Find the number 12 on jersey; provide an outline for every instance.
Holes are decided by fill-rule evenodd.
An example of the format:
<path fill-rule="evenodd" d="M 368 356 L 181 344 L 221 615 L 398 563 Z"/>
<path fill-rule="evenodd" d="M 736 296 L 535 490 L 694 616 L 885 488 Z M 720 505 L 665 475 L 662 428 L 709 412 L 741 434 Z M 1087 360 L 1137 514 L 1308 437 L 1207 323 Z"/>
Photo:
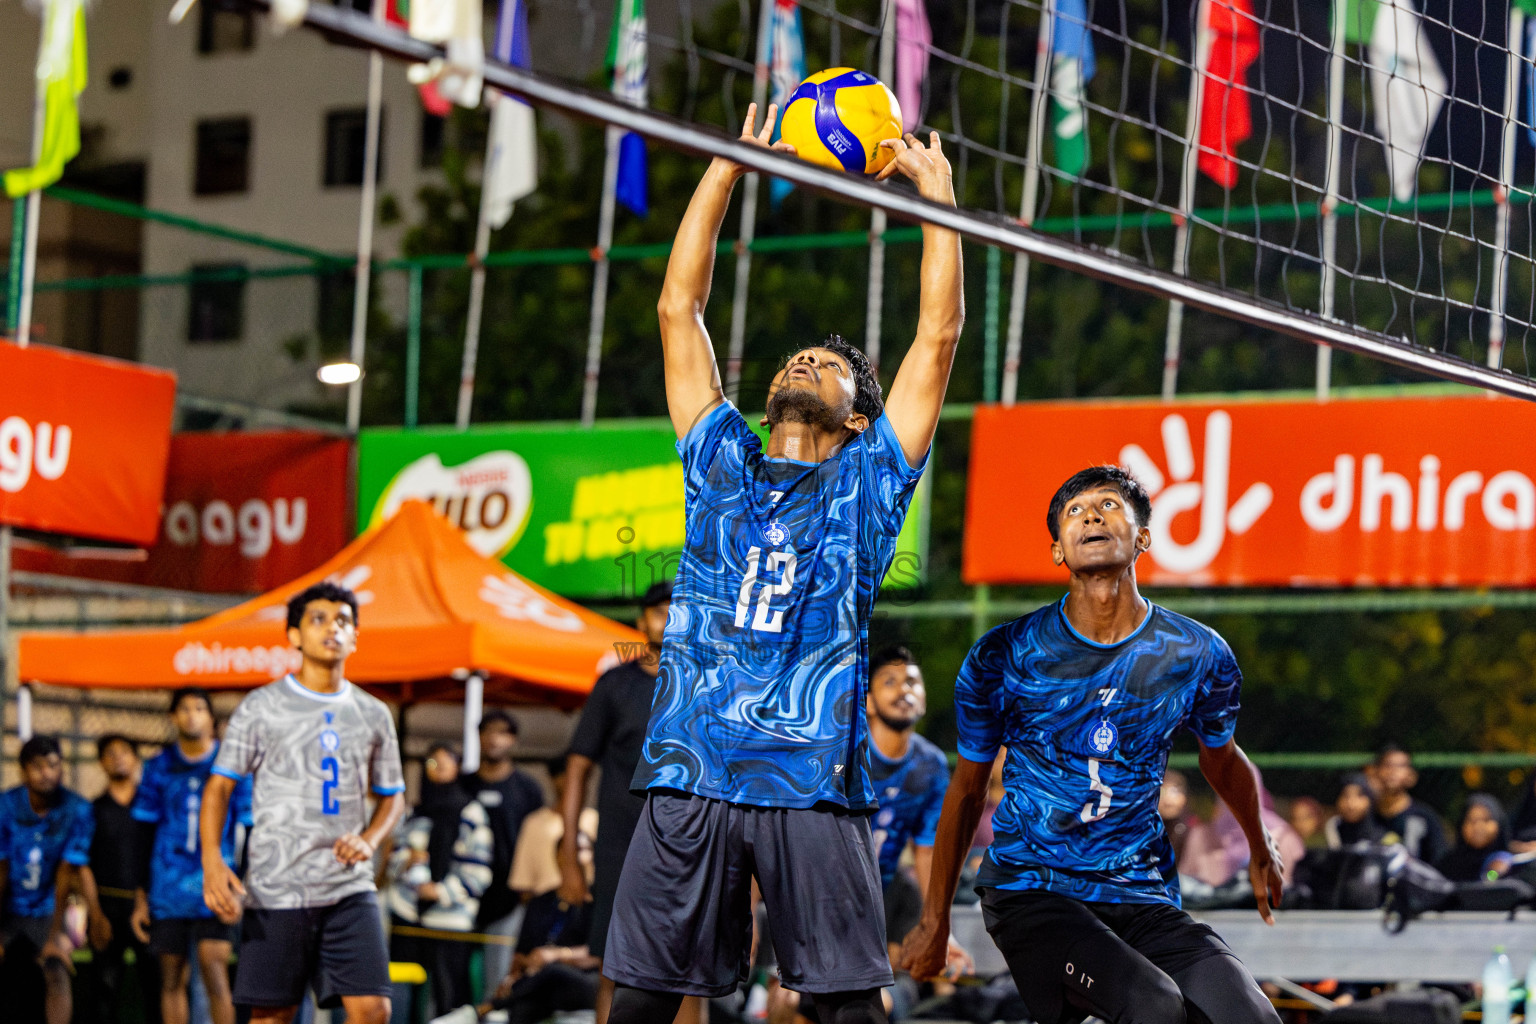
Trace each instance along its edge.
<path fill-rule="evenodd" d="M 770 609 L 770 599 L 788 594 L 792 588 L 795 580 L 796 556 L 793 550 L 768 552 L 764 570 L 769 573 L 782 571 L 779 583 L 762 583 L 756 603 L 756 612 L 752 619 L 751 628 L 767 632 L 782 632 L 784 609 Z M 739 628 L 745 627 L 751 608 L 753 588 L 758 584 L 759 562 L 762 552 L 760 547 L 752 546 L 747 553 L 748 568 L 743 580 L 736 605 L 735 625 Z"/>

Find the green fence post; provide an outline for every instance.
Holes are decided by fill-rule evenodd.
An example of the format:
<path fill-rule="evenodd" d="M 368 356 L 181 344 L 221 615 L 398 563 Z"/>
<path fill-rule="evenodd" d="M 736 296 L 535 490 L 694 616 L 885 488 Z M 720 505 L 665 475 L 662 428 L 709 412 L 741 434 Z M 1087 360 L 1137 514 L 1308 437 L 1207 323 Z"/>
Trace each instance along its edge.
<path fill-rule="evenodd" d="M 26 217 L 26 205 L 22 198 L 12 199 L 13 216 L 9 264 L 5 328 L 7 333 L 15 333 L 19 324 L 19 312 Z"/>
<path fill-rule="evenodd" d="M 405 427 L 410 429 L 418 426 L 418 403 L 419 391 L 423 269 L 421 263 L 412 263 L 409 268 L 407 344 L 405 376 Z"/>
<path fill-rule="evenodd" d="M 983 380 L 983 401 L 996 402 L 998 398 L 998 342 L 1001 252 L 997 247 L 988 247 L 987 252 L 985 289 Z"/>

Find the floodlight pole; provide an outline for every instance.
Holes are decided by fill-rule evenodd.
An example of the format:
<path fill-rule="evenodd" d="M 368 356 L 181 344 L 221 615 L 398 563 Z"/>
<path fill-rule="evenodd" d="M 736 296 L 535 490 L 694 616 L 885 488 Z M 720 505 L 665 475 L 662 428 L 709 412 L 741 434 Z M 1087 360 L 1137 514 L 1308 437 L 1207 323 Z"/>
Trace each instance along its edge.
<path fill-rule="evenodd" d="M 1189 220 L 1198 169 L 1199 143 L 1204 77 L 1211 45 L 1208 14 L 1209 0 L 1199 0 L 1198 4 L 1189 100 L 1185 151 L 1183 160 L 1172 272 L 1179 277 L 1187 276 L 1189 255 Z M 1176 299 L 1170 301 L 1165 336 L 1165 353 L 1161 393 L 1164 400 L 1172 400 L 1176 391 L 1181 353 L 1181 336 L 1184 304 Z"/>
<path fill-rule="evenodd" d="M 1488 367 L 1496 370 L 1501 368 L 1506 331 L 1506 308 L 1509 264 L 1510 200 L 1515 167 L 1516 128 L 1521 67 L 1520 40 L 1525 30 L 1525 12 L 1516 4 L 1512 4 L 1509 12 L 1508 33 L 1508 47 L 1499 185 L 1496 194 L 1497 208 L 1496 221 L 1495 270 L 1489 332 Z"/>
<path fill-rule="evenodd" d="M 885 210 L 877 208 L 872 212 L 869 234 L 869 271 L 866 314 L 865 354 L 873 370 L 878 374 L 881 349 L 881 323 L 883 316 L 883 288 L 885 253 L 885 235 L 888 219 Z M 885 0 L 879 56 L 879 77 L 888 89 L 894 84 L 898 15 L 895 0 Z M 908 113 L 903 110 L 903 121 Z"/>
<path fill-rule="evenodd" d="M 1320 314 L 1325 318 L 1334 318 L 1337 271 L 1337 208 L 1340 201 L 1340 180 L 1342 168 L 1343 129 L 1342 125 L 1345 66 L 1346 24 L 1348 16 L 1348 0 L 1334 0 L 1332 7 L 1332 24 L 1328 86 L 1328 164 L 1322 208 L 1322 267 L 1320 297 Z M 1315 388 L 1318 401 L 1326 401 L 1331 387 L 1331 347 L 1319 344 L 1316 356 Z"/>
<path fill-rule="evenodd" d="M 377 49 L 370 50 L 362 192 L 357 252 L 353 318 L 350 347 L 350 360 L 361 369 L 365 360 L 367 317 L 369 298 L 381 113 L 383 56 Z M 354 435 L 360 428 L 362 375 L 348 386 L 347 409 L 347 428 Z M 383 0 L 374 0 L 371 17 L 376 21 L 383 21 Z"/>
<path fill-rule="evenodd" d="M 737 241 L 734 246 L 735 270 L 731 325 L 728 349 L 725 394 L 740 403 L 738 392 L 744 351 L 745 322 L 749 296 L 749 280 L 752 258 L 750 247 L 754 239 L 759 194 L 760 176 L 755 171 L 745 175 L 741 220 Z M 775 0 L 761 0 L 753 89 L 753 101 L 761 118 L 767 119 L 767 100 L 772 42 L 772 23 Z"/>
<path fill-rule="evenodd" d="M 1041 23 L 1037 36 L 1037 50 L 1031 106 L 1029 135 L 1027 143 L 1019 223 L 1026 227 L 1031 226 L 1036 215 L 1038 202 L 1039 170 L 1048 102 L 1052 51 L 1054 43 L 1055 0 L 1045 0 L 1041 13 Z M 1016 401 L 1018 372 L 1021 356 L 1030 257 L 1023 253 L 1016 253 L 1014 261 L 1011 299 L 1005 346 L 1001 401 L 1004 406 L 1012 406 Z"/>

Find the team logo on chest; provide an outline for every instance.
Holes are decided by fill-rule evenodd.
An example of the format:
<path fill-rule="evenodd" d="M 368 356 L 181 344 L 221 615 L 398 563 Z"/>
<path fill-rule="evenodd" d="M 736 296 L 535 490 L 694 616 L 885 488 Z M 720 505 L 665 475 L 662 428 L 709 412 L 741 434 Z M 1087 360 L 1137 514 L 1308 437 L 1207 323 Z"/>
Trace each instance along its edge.
<path fill-rule="evenodd" d="M 780 522 L 776 520 L 768 523 L 763 529 L 763 535 L 768 544 L 777 546 L 786 543 L 789 538 L 789 530 Z"/>
<path fill-rule="evenodd" d="M 1091 730 L 1088 737 L 1088 743 L 1091 750 L 1100 755 L 1106 755 L 1112 752 L 1118 743 L 1118 733 L 1116 727 L 1106 718 L 1099 721 Z"/>
<path fill-rule="evenodd" d="M 323 750 L 334 753 L 339 747 L 339 736 L 331 726 L 334 720 L 334 713 L 325 711 L 324 715 L 326 727 L 320 734 L 320 744 Z"/>

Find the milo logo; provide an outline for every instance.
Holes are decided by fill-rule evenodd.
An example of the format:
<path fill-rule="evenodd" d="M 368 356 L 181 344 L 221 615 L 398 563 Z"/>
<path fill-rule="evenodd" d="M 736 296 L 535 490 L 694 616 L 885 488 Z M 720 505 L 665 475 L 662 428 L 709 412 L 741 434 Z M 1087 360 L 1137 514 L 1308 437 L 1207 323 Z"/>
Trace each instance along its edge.
<path fill-rule="evenodd" d="M 513 451 L 490 451 L 456 467 L 444 466 L 438 454 L 432 452 L 404 466 L 382 493 L 370 521 L 375 525 L 391 517 L 406 500 L 423 500 L 464 532 L 470 545 L 481 555 L 498 559 L 516 544 L 526 526 L 531 509 L 531 476 L 526 461 Z"/>

